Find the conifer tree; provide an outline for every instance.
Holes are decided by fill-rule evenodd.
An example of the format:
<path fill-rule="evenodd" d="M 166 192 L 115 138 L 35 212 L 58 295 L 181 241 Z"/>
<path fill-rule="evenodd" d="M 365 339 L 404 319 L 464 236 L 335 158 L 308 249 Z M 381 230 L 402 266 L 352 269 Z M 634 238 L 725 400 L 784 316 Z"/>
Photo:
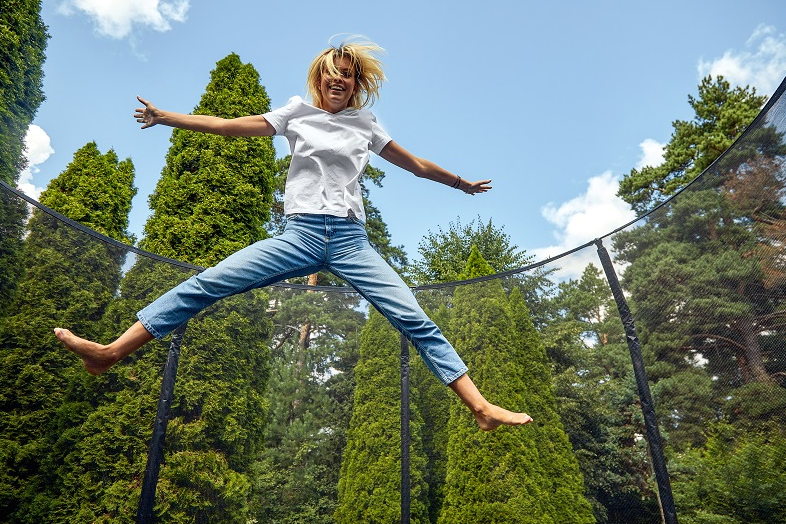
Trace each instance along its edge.
<path fill-rule="evenodd" d="M 2 496 L 0 511 L 4 522 L 50 521 L 50 510 L 63 482 L 58 474 L 59 450 L 67 446 L 69 431 L 82 421 L 90 407 L 82 393 L 81 362 L 63 349 L 52 333 L 54 326 L 68 325 L 90 336 L 96 336 L 96 325 L 117 288 L 124 253 L 55 219 L 37 209 L 29 222 L 24 255 L 26 275 L 14 304 L 14 314 L 0 320 L 0 442 Z M 75 153 L 73 162 L 42 193 L 41 202 L 66 216 L 118 240 L 128 240 L 128 213 L 136 190 L 133 186 L 134 169 L 130 160 L 119 161 L 113 150 L 101 155 L 94 143 L 89 143 Z"/>
<path fill-rule="evenodd" d="M 43 70 L 48 34 L 40 14 L 41 0 L 21 0 L 4 4 L 0 14 L 0 179 L 8 183 L 15 182 L 26 163 L 23 154 L 25 134 L 40 105 L 45 99 L 42 88 Z"/>
<path fill-rule="evenodd" d="M 339 485 L 339 505 L 335 514 L 335 522 L 349 524 L 360 522 L 396 522 L 400 520 L 401 484 L 400 389 L 399 370 L 400 336 L 380 314 L 372 310 L 361 334 L 361 356 L 355 371 L 356 381 L 354 407 L 342 463 Z M 412 412 L 410 426 L 410 447 L 411 521 L 417 523 L 429 522 L 425 499 L 426 491 L 422 473 L 425 462 L 420 443 L 422 420 L 416 410 Z"/>
<path fill-rule="evenodd" d="M 542 343 L 530 319 L 522 295 L 515 289 L 509 300 L 498 279 L 458 288 L 455 294 L 455 308 L 451 329 L 457 349 L 467 363 L 474 381 L 490 402 L 525 410 L 533 415 L 536 422 L 524 427 L 502 427 L 492 432 L 480 432 L 470 412 L 456 400 L 451 408 L 445 498 L 438 522 L 581 523 L 595 522 L 590 506 L 584 497 L 581 474 L 556 410 L 548 363 Z M 476 248 L 472 249 L 463 278 L 473 278 L 493 273 Z"/>
<path fill-rule="evenodd" d="M 150 197 L 150 207 L 154 211 L 144 228 L 145 236 L 140 245 L 145 249 L 158 254 L 204 266 L 212 265 L 238 250 L 267 236 L 264 225 L 268 221 L 272 200 L 275 154 L 271 137 L 228 137 L 179 129 L 174 129 L 166 164 L 155 190 Z M 232 53 L 217 63 L 205 93 L 193 113 L 229 118 L 264 113 L 270 110 L 270 101 L 259 81 L 259 75 L 251 64 L 243 64 L 238 55 Z"/>
<path fill-rule="evenodd" d="M 731 84 L 721 76 L 714 78 L 710 76 L 703 78 L 698 88 L 698 97 L 688 96 L 689 103 L 695 112 L 694 118 L 689 121 L 677 120 L 673 122 L 674 131 L 671 140 L 664 148 L 664 162 L 658 166 L 645 166 L 640 170 L 634 169 L 621 180 L 617 195 L 630 204 L 633 210 L 642 215 L 652 209 L 697 177 L 720 155 L 729 148 L 734 141 L 753 120 L 759 112 L 767 97 L 756 94 L 756 89 L 748 86 L 732 88 Z"/>
<path fill-rule="evenodd" d="M 25 166 L 24 141 L 27 130 L 44 98 L 42 86 L 44 54 L 49 36 L 40 14 L 41 0 L 22 0 L 13 2 L 4 2 L 0 11 L 0 180 L 14 185 Z M 26 205 L 20 200 L 4 194 L 0 199 L 0 317 L 7 312 L 22 275 L 22 232 L 26 216 Z"/>
<path fill-rule="evenodd" d="M 157 487 L 156 519 L 163 521 L 246 523 L 252 486 L 251 464 L 262 441 L 268 409 L 264 393 L 268 377 L 270 322 L 266 314 L 267 292 L 260 290 L 222 300 L 189 322 L 181 349 L 175 393 L 167 434 L 165 456 Z M 269 213 L 274 156 L 271 138 L 235 138 L 203 134 L 175 129 L 163 174 L 150 201 L 153 212 L 144 229 L 143 247 L 156 253 L 197 265 L 211 265 L 240 248 L 267 236 L 262 226 Z M 161 383 L 161 372 L 169 344 L 152 342 L 95 380 L 102 403 L 81 428 L 77 441 L 86 443 L 67 458 L 77 497 L 62 501 L 65 512 L 78 512 L 86 520 L 103 519 L 107 522 L 122 522 L 135 512 Z M 269 108 L 269 100 L 253 66 L 242 63 L 237 55 L 231 54 L 218 62 L 195 113 L 227 117 L 265 113 Z M 190 274 L 141 256 L 123 280 L 120 297 L 108 309 L 104 339 L 112 339 L 136 320 L 134 313 Z M 99 454 L 101 464 L 115 464 L 114 468 L 94 471 L 89 457 Z"/>
<path fill-rule="evenodd" d="M 422 472 L 428 493 L 426 499 L 428 506 L 429 522 L 437 522 L 444 498 L 444 486 L 447 463 L 447 446 L 449 434 L 448 425 L 452 400 L 450 391 L 433 375 L 420 357 L 412 357 L 410 361 L 410 388 L 411 404 L 420 414 L 424 422 L 421 432 L 421 439 L 425 461 Z M 450 328 L 450 311 L 444 302 L 434 310 L 427 312 L 449 340 L 453 340 Z M 429 302 L 422 298 L 423 292 L 418 292 L 418 301 Z"/>

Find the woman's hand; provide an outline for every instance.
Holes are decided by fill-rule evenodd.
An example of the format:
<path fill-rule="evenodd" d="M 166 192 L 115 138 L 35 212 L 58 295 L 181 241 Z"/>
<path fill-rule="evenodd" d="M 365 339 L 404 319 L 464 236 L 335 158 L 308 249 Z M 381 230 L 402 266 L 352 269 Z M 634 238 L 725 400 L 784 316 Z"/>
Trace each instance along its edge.
<path fill-rule="evenodd" d="M 460 182 L 459 188 L 466 193 L 470 195 L 473 195 L 477 193 L 484 193 L 493 188 L 489 184 L 492 180 L 485 180 L 472 182 L 461 179 L 461 184 Z"/>
<path fill-rule="evenodd" d="M 143 123 L 142 130 L 153 126 L 159 123 L 161 119 L 162 112 L 151 103 L 137 96 L 137 99 L 146 107 L 142 108 L 137 108 L 134 117 L 139 123 Z"/>

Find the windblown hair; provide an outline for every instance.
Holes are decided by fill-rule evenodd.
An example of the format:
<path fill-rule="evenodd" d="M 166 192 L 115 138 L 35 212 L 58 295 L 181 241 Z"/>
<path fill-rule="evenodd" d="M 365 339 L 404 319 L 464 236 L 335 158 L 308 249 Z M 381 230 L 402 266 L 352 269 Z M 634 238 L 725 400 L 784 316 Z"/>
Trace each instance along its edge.
<path fill-rule="evenodd" d="M 322 108 L 322 97 L 320 87 L 321 75 L 341 76 L 335 64 L 338 59 L 344 57 L 350 59 L 358 87 L 349 102 L 348 107 L 360 108 L 372 105 L 379 96 L 379 89 L 386 78 L 383 71 L 382 63 L 378 56 L 384 52 L 383 48 L 370 41 L 349 41 L 345 40 L 338 47 L 332 46 L 315 57 L 309 68 L 307 80 L 307 88 L 315 106 Z"/>

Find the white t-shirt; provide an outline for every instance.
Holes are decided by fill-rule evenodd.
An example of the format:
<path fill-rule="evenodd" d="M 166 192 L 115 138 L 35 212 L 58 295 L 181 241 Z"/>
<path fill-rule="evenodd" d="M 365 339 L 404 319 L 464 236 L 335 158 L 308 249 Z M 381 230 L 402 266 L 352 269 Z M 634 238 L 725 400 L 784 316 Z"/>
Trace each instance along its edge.
<path fill-rule="evenodd" d="M 360 181 L 370 157 L 369 151 L 379 154 L 391 139 L 368 110 L 349 108 L 334 114 L 315 107 L 298 96 L 289 99 L 285 106 L 262 115 L 275 129 L 277 135 L 285 136 L 289 141 L 292 158 L 285 186 L 284 205 L 285 214 L 304 213 L 323 214 L 345 217 L 351 212 L 358 218 L 365 221 L 365 216 Z"/>

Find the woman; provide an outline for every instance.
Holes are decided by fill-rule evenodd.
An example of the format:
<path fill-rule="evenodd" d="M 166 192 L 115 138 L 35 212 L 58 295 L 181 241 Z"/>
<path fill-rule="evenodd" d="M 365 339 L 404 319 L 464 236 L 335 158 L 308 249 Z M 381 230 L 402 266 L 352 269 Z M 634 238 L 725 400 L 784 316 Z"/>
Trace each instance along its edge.
<path fill-rule="evenodd" d="M 98 375 L 154 338 L 161 338 L 218 299 L 292 277 L 308 275 L 326 269 L 347 281 L 413 343 L 431 371 L 456 393 L 473 414 L 481 430 L 491 430 L 501 425 L 520 425 L 533 421 L 527 414 L 510 412 L 486 401 L 467 374 L 467 368 L 445 337 L 419 306 L 410 289 L 370 245 L 366 232 L 360 180 L 372 151 L 388 161 L 421 177 L 451 186 L 471 195 L 488 191 L 490 180 L 469 182 L 422 158 L 417 158 L 390 139 L 365 106 L 372 104 L 385 77 L 377 54 L 383 50 L 372 42 L 352 42 L 324 50 L 310 65 L 307 86 L 314 105 L 294 96 L 284 107 L 265 114 L 229 119 L 164 111 L 138 96 L 144 107 L 136 109 L 135 117 L 144 129 L 159 124 L 200 132 L 232 136 L 285 136 L 290 143 L 292 158 L 285 188 L 286 227 L 282 235 L 257 242 L 177 286 L 139 312 L 137 322 L 115 341 L 106 346 L 80 338 L 58 327 L 54 333 L 67 348 L 80 356 L 88 372 Z"/>

